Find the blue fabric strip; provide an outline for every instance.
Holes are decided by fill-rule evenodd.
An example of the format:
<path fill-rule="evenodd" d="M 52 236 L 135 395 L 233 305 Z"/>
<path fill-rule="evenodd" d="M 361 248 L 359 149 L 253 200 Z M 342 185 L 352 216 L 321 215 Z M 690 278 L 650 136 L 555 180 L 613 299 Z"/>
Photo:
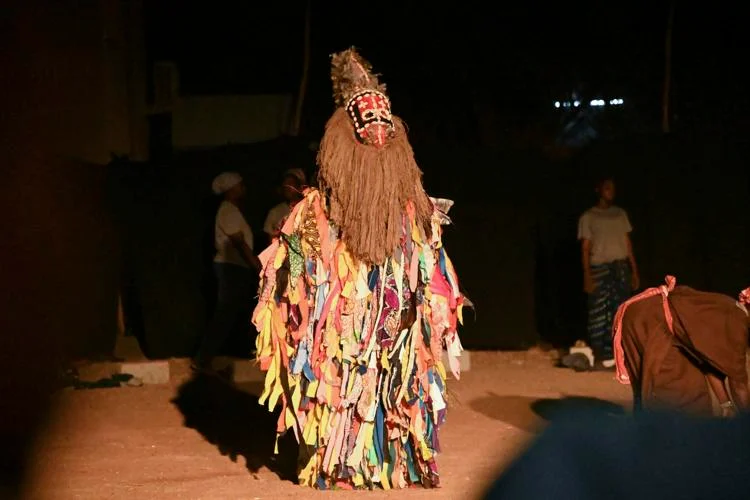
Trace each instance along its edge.
<path fill-rule="evenodd" d="M 379 275 L 379 267 L 373 267 L 373 268 L 370 273 L 368 279 L 368 286 L 371 292 L 375 290 L 378 281 Z"/>
<path fill-rule="evenodd" d="M 378 462 L 382 467 L 383 461 L 384 463 L 382 447 L 384 431 L 384 416 L 383 411 L 382 404 L 378 404 L 377 406 L 375 424 L 375 439 L 374 446 L 376 454 L 378 459 Z"/>
<path fill-rule="evenodd" d="M 304 365 L 303 366 L 303 372 L 306 379 L 313 383 L 316 379 L 317 380 L 311 368 L 310 364 L 306 361 Z"/>
<path fill-rule="evenodd" d="M 410 480 L 414 483 L 419 483 L 419 477 L 416 471 L 415 466 L 415 462 L 417 458 L 414 453 L 413 448 L 410 441 L 407 440 L 404 446 L 406 454 L 407 460 L 407 466 Z"/>

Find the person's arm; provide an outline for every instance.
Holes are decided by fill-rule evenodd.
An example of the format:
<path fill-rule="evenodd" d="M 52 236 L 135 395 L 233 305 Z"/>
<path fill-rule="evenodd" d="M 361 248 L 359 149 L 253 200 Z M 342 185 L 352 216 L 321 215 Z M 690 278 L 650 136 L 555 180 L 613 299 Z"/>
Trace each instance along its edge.
<path fill-rule="evenodd" d="M 730 417 L 736 414 L 733 402 L 726 388 L 723 376 L 719 376 L 713 372 L 708 372 L 706 376 L 709 386 L 716 397 L 721 408 L 722 417 Z"/>
<path fill-rule="evenodd" d="M 583 273 L 584 291 L 589 294 L 593 292 L 595 288 L 595 285 L 591 273 L 590 255 L 591 253 L 591 241 L 588 239 L 581 239 L 581 257 Z"/>
<path fill-rule="evenodd" d="M 632 245 L 632 242 L 629 234 L 626 234 L 626 238 L 628 255 L 628 260 L 630 264 L 632 276 L 632 283 L 631 283 L 633 290 L 637 290 L 640 286 L 640 281 L 639 272 L 637 264 Z"/>
<path fill-rule="evenodd" d="M 268 213 L 263 226 L 263 231 L 266 235 L 269 246 L 273 241 L 277 234 L 275 228 L 275 211 L 273 207 Z"/>
<path fill-rule="evenodd" d="M 591 265 L 590 261 L 591 253 L 591 243 L 592 233 L 588 213 L 584 213 L 579 219 L 578 230 L 578 238 L 581 243 L 581 259 L 583 275 L 584 291 L 590 295 L 594 290 L 595 286 L 591 273 Z"/>
<path fill-rule="evenodd" d="M 623 211 L 623 222 L 627 247 L 627 255 L 631 270 L 631 286 L 634 292 L 640 287 L 640 277 L 638 268 L 632 245 L 632 241 L 630 235 L 632 232 L 633 228 L 629 219 L 627 212 Z"/>
<path fill-rule="evenodd" d="M 275 239 L 280 237 L 284 219 L 282 219 L 273 229 L 272 231 L 268 233 L 269 243 L 269 244 L 273 242 Z"/>
<path fill-rule="evenodd" d="M 729 390 L 731 397 L 739 411 L 746 412 L 750 410 L 750 391 L 746 382 L 737 381 L 731 378 L 728 381 Z"/>
<path fill-rule="evenodd" d="M 252 240 L 252 233 L 241 212 L 237 207 L 231 206 L 220 214 L 220 228 L 229 238 L 232 243 L 251 267 L 259 272 L 263 269 L 259 260 L 251 248 Z"/>
<path fill-rule="evenodd" d="M 233 243 L 240 251 L 248 264 L 258 272 L 262 271 L 262 265 L 259 259 L 254 253 L 246 241 L 242 232 L 229 235 L 229 236 Z"/>
<path fill-rule="evenodd" d="M 737 354 L 735 367 L 728 378 L 727 384 L 731 396 L 735 404 L 740 412 L 750 412 L 750 389 L 748 386 L 747 363 L 748 365 L 747 344 L 747 329 L 750 323 L 746 309 L 740 302 L 737 305 L 742 312 L 733 311 L 736 316 L 732 316 L 731 323 L 728 327 L 732 333 L 731 337 L 737 340 L 734 349 Z M 743 318 L 739 321 L 735 321 L 739 318 Z"/>

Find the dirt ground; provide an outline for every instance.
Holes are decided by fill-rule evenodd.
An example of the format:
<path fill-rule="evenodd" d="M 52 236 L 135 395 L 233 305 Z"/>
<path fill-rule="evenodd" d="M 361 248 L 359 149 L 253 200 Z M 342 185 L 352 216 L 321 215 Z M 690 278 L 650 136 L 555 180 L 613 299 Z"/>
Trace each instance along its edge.
<path fill-rule="evenodd" d="M 313 491 L 299 487 L 289 480 L 294 468 L 293 442 L 282 442 L 279 458 L 272 455 L 274 417 L 257 405 L 258 383 L 235 387 L 207 378 L 165 385 L 62 392 L 55 419 L 38 443 L 29 498 L 57 500 L 78 499 L 270 499 L 293 498 L 415 498 L 444 499 L 476 498 L 556 411 L 570 402 L 629 407 L 630 389 L 615 382 L 612 373 L 578 373 L 557 367 L 540 352 L 498 353 L 472 352 L 470 371 L 464 373 L 460 381 L 450 380 L 448 421 L 439 434 L 443 452 L 437 457 L 443 485 L 438 490 L 411 489 L 404 492 L 376 492 Z"/>

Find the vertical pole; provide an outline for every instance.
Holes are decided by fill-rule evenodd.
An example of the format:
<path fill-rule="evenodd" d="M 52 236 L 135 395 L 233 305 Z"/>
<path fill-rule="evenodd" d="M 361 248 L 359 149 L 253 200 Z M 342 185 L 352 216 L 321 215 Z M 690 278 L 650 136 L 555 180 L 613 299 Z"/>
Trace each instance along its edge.
<path fill-rule="evenodd" d="M 665 67 L 662 110 L 662 131 L 666 134 L 670 132 L 670 110 L 669 112 L 670 104 L 671 72 L 672 37 L 675 7 L 675 0 L 671 2 L 669 13 L 665 39 Z"/>
<path fill-rule="evenodd" d="M 311 30 L 311 14 L 312 4 L 311 0 L 307 0 L 305 16 L 304 39 L 304 46 L 303 69 L 297 98 L 296 107 L 291 129 L 291 135 L 295 137 L 299 135 L 301 122 L 301 118 L 307 86 L 309 70 L 310 60 Z"/>

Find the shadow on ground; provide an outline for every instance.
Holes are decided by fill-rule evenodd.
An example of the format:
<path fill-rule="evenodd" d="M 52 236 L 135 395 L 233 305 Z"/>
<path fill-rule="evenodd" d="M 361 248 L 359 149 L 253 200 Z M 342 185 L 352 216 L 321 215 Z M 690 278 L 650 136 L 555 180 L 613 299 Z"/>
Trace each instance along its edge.
<path fill-rule="evenodd" d="M 625 414 L 623 407 L 618 404 L 596 398 L 575 396 L 567 396 L 559 399 L 549 398 L 540 399 L 533 397 L 506 395 L 500 395 L 493 393 L 488 393 L 487 395 L 471 401 L 470 405 L 473 410 L 490 418 L 504 422 L 512 426 L 528 432 L 538 432 L 544 424 L 560 417 L 569 415 L 576 412 L 587 413 L 595 412 L 606 415 L 617 416 Z"/>
<path fill-rule="evenodd" d="M 624 415 L 626 413 L 622 405 L 597 398 L 576 396 L 567 396 L 560 399 L 540 399 L 533 402 L 531 408 L 534 412 L 546 421 L 552 421 L 560 417 L 568 416 L 574 413 L 596 414 L 616 417 Z"/>
<path fill-rule="evenodd" d="M 544 423 L 531 409 L 532 405 L 538 398 L 527 397 L 523 396 L 504 395 L 502 396 L 491 392 L 484 396 L 470 401 L 470 407 L 475 411 L 485 416 L 505 423 L 528 432 L 537 432 Z"/>
<path fill-rule="evenodd" d="M 279 414 L 278 410 L 272 413 L 258 403 L 258 397 L 213 377 L 199 375 L 182 385 L 172 403 L 180 410 L 184 417 L 184 425 L 199 432 L 208 442 L 216 446 L 222 455 L 227 456 L 236 463 L 238 456 L 245 457 L 248 470 L 253 474 L 265 465 L 283 480 L 296 481 L 296 463 L 298 452 L 298 446 L 293 435 L 288 434 L 279 439 L 279 454 L 274 456 L 274 446 L 276 423 Z"/>

